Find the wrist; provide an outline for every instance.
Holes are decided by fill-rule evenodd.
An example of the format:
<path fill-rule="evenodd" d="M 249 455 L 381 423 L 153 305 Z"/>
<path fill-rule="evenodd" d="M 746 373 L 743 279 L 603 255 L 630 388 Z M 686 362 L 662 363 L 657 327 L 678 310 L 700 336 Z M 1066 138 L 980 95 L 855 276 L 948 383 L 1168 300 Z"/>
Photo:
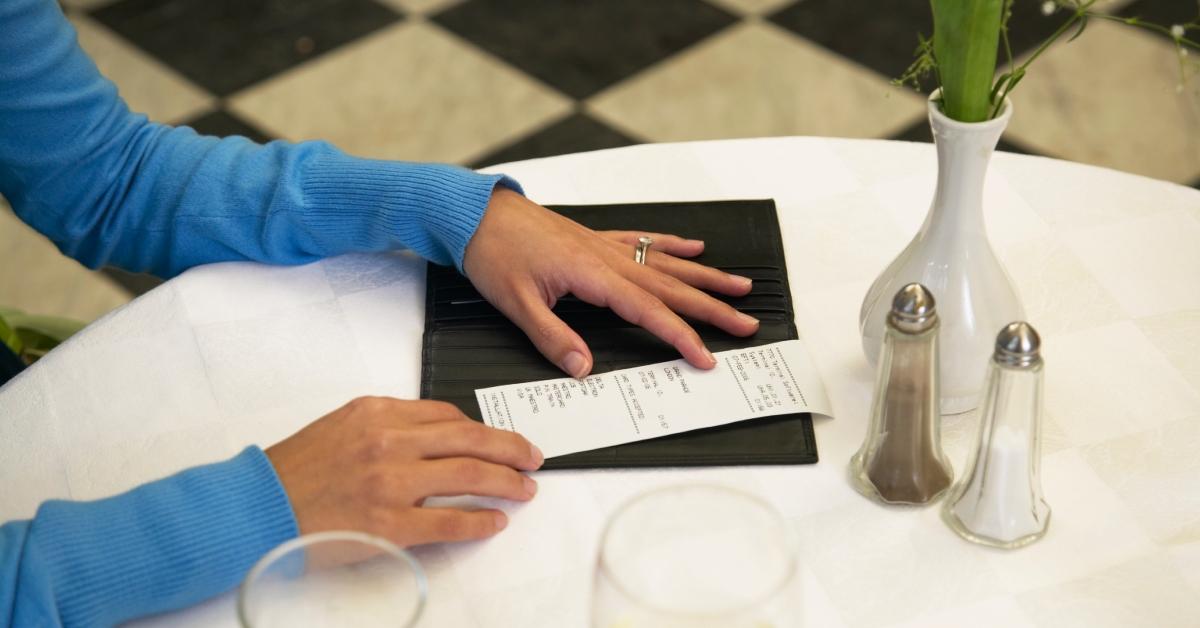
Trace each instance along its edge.
<path fill-rule="evenodd" d="M 406 248 L 437 264 L 453 264 L 461 270 L 463 253 L 496 189 L 521 189 L 516 182 L 500 174 L 484 174 L 448 164 L 416 163 L 362 159 L 332 151 L 309 161 L 303 178 L 302 201 L 295 218 L 312 242 L 315 255 L 325 257 L 351 252 L 380 252 Z"/>

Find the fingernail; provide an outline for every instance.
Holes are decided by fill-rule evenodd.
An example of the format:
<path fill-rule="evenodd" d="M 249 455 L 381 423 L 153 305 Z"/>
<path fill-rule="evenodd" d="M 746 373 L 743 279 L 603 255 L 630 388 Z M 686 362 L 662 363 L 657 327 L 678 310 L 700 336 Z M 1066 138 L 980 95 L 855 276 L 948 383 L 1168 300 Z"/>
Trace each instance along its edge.
<path fill-rule="evenodd" d="M 498 531 L 502 530 L 507 527 L 508 519 L 504 513 L 496 511 L 493 516 L 494 517 L 495 529 Z"/>
<path fill-rule="evenodd" d="M 561 365 L 563 369 L 573 377 L 578 378 L 582 378 L 587 372 L 587 360 L 579 351 L 573 351 L 564 358 Z"/>
<path fill-rule="evenodd" d="M 528 496 L 532 497 L 536 494 L 537 490 L 537 483 L 531 478 L 526 475 L 523 479 L 524 488 Z"/>
<path fill-rule="evenodd" d="M 705 353 L 708 359 L 710 366 L 714 366 L 717 364 L 717 360 L 710 350 L 705 347 Z"/>
<path fill-rule="evenodd" d="M 689 239 L 685 242 L 692 244 L 699 244 L 703 246 L 704 242 L 703 240 L 695 239 Z"/>
<path fill-rule="evenodd" d="M 544 454 L 536 445 L 530 444 L 531 453 L 532 457 L 535 462 L 536 467 L 540 467 L 544 461 Z"/>
<path fill-rule="evenodd" d="M 747 314 L 738 311 L 737 315 L 738 319 L 745 323 L 747 323 L 756 326 L 761 322 L 757 319 Z"/>
<path fill-rule="evenodd" d="M 747 277 L 735 275 L 729 275 L 738 282 L 739 286 L 745 289 L 751 288 L 753 283 L 751 279 Z"/>

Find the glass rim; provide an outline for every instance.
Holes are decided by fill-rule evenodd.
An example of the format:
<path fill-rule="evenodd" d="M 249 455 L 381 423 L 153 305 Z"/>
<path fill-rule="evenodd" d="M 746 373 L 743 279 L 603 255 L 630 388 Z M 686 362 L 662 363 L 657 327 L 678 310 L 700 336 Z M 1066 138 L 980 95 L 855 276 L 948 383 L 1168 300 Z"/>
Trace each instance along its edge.
<path fill-rule="evenodd" d="M 751 609 L 781 592 L 798 572 L 798 556 L 799 546 L 794 534 L 790 533 L 783 515 L 763 498 L 748 491 L 718 483 L 689 482 L 661 486 L 645 490 L 625 500 L 608 519 L 601 534 L 598 561 L 601 572 L 617 590 L 637 603 L 655 612 L 701 618 L 709 618 L 735 615 Z M 630 590 L 618 577 L 606 559 L 606 547 L 615 522 L 632 507 L 645 500 L 682 489 L 698 489 L 713 490 L 746 499 L 758 505 L 778 523 L 786 546 L 787 564 L 778 581 L 770 587 L 765 588 L 763 594 L 741 604 L 711 611 L 697 611 L 663 607 Z"/>
<path fill-rule="evenodd" d="M 243 579 L 238 589 L 237 600 L 237 613 L 239 624 L 245 628 L 252 628 L 252 624 L 246 616 L 247 592 L 266 569 L 281 557 L 297 549 L 304 548 L 327 542 L 356 542 L 374 546 L 393 558 L 401 560 L 407 564 L 414 575 L 417 585 L 418 599 L 411 616 L 401 625 L 405 628 L 412 628 L 421 617 L 428 599 L 428 581 L 425 572 L 412 553 L 381 537 L 363 532 L 351 530 L 332 530 L 297 536 L 275 547 L 260 558 Z"/>

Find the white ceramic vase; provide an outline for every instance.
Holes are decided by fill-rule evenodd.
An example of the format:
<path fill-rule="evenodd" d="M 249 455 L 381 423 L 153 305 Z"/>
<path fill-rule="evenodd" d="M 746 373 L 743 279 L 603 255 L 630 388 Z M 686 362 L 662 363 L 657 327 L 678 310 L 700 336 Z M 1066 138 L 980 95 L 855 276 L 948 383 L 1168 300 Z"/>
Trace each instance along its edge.
<path fill-rule="evenodd" d="M 1008 323 L 1024 319 L 1023 309 L 1012 283 L 993 250 L 986 233 L 983 210 L 983 187 L 989 159 L 1011 116 L 1013 107 L 1007 99 L 999 116 L 986 122 L 964 123 L 950 119 L 939 108 L 937 91 L 928 100 L 928 113 L 936 147 L 938 163 L 937 183 L 932 205 L 918 234 L 873 283 L 862 303 L 859 320 L 865 354 L 873 366 L 877 364 L 892 296 L 902 287 L 915 281 L 927 287 L 936 299 L 941 320 L 940 351 L 941 413 L 948 414 L 962 413 L 977 406 L 996 333 Z"/>

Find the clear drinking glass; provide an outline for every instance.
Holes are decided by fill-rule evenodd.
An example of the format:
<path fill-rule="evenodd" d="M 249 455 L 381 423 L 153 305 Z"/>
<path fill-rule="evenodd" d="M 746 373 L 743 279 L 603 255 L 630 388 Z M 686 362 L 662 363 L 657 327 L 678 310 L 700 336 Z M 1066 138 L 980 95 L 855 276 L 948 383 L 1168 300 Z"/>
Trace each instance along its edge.
<path fill-rule="evenodd" d="M 802 595 L 798 565 L 798 549 L 794 534 L 779 514 L 762 499 L 735 489 L 713 485 L 678 485 L 650 491 L 628 501 L 611 517 L 603 533 L 593 589 L 592 624 L 595 628 L 734 628 L 799 627 L 802 622 Z"/>
<path fill-rule="evenodd" d="M 350 531 L 331 531 L 302 536 L 280 545 L 262 558 L 251 570 L 241 585 L 238 597 L 239 623 L 248 628 L 261 628 L 290 626 L 384 626 L 408 628 L 416 626 L 426 602 L 428 586 L 424 572 L 411 554 L 384 539 L 363 533 Z"/>

